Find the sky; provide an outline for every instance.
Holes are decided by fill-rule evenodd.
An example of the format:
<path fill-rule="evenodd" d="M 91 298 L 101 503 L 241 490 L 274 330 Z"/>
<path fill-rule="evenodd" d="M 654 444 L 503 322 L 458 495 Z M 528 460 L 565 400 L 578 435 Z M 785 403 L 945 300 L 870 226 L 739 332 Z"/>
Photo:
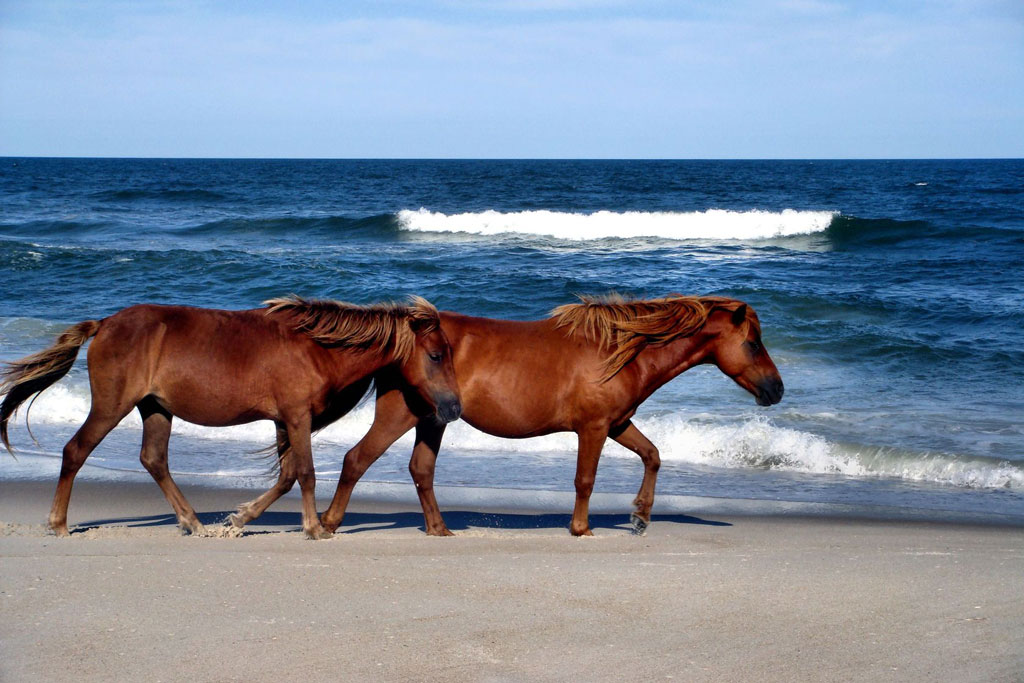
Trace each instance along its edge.
<path fill-rule="evenodd" d="M 218 2 L 0 0 L 0 156 L 383 158 L 901 158 L 1024 157 L 1024 3 L 1019 0 L 834 0 L 525 0 Z"/>

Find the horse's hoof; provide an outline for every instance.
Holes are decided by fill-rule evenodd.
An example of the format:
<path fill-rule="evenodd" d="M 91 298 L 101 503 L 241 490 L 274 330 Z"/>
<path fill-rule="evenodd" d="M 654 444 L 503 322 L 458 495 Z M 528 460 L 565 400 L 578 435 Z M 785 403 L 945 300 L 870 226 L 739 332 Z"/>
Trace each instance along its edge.
<path fill-rule="evenodd" d="M 431 529 L 426 530 L 426 534 L 429 536 L 442 537 L 451 537 L 456 535 L 447 528 L 448 527 L 444 527 L 439 530 L 435 530 Z"/>
<path fill-rule="evenodd" d="M 227 523 L 234 527 L 238 528 L 242 528 L 246 523 L 240 512 L 236 512 L 230 514 L 227 519 Z"/>
<path fill-rule="evenodd" d="M 634 535 L 643 536 L 646 534 L 649 522 L 640 517 L 637 513 L 633 512 L 630 517 L 630 521 L 633 527 L 632 532 Z"/>
<path fill-rule="evenodd" d="M 306 536 L 308 540 L 326 540 L 332 538 L 334 534 L 323 527 L 319 527 L 310 530 L 306 530 Z"/>
<path fill-rule="evenodd" d="M 205 528 L 202 524 L 197 524 L 193 526 L 183 524 L 179 524 L 179 531 L 182 536 L 189 536 L 204 537 L 208 535 Z"/>

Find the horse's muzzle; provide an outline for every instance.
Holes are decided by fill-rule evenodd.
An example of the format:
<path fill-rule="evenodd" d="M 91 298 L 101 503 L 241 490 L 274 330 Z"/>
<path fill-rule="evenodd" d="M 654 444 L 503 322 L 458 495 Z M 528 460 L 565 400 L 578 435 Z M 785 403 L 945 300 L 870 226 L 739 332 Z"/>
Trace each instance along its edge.
<path fill-rule="evenodd" d="M 459 400 L 454 397 L 449 397 L 438 402 L 436 411 L 438 418 L 444 422 L 451 422 L 457 420 L 461 416 L 462 410 L 462 406 Z"/>
<path fill-rule="evenodd" d="M 757 404 L 763 406 L 770 406 L 780 402 L 784 393 L 784 386 L 781 379 L 772 379 L 761 383 L 758 387 L 758 393 L 756 397 Z"/>

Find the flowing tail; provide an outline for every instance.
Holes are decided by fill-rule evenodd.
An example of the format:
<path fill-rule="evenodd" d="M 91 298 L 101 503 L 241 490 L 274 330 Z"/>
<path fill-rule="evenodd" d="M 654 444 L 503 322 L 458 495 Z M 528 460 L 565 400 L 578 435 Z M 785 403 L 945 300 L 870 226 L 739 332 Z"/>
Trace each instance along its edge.
<path fill-rule="evenodd" d="M 0 395 L 4 395 L 0 410 L 0 440 L 9 452 L 13 453 L 8 437 L 8 421 L 22 403 L 45 390 L 69 372 L 78 354 L 80 347 L 99 330 L 102 321 L 93 320 L 81 322 L 67 329 L 58 338 L 55 344 L 47 349 L 16 361 L 7 363 L 8 367 L 0 372 Z"/>

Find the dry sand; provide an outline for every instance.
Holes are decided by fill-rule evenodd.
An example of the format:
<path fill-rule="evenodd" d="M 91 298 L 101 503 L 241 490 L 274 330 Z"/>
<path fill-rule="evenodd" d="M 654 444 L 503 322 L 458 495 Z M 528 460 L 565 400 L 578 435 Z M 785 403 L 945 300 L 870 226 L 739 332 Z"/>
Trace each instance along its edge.
<path fill-rule="evenodd" d="M 769 517 L 656 517 L 647 537 L 634 537 L 624 528 L 625 515 L 596 515 L 594 538 L 575 539 L 565 529 L 569 515 L 447 511 L 454 539 L 423 536 L 419 512 L 407 507 L 361 502 L 334 540 L 304 541 L 295 497 L 283 499 L 239 539 L 181 537 L 156 485 L 77 483 L 69 517 L 79 531 L 66 540 L 46 535 L 43 526 L 54 484 L 0 481 L 0 681 L 46 680 L 247 681 L 309 680 L 580 681 L 1022 681 L 1024 673 L 1024 529 L 1009 526 Z M 223 517 L 253 492 L 187 489 L 206 524 Z"/>

